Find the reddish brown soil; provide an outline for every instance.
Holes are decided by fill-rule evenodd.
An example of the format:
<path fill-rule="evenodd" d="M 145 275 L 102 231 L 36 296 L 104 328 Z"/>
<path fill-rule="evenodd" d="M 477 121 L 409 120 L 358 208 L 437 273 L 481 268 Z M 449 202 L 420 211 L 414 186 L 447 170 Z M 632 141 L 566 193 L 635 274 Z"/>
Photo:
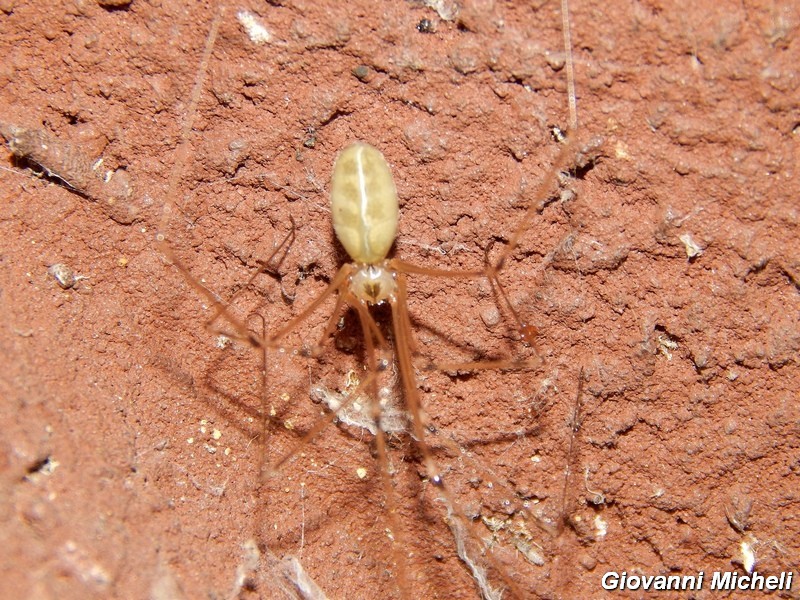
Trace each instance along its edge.
<path fill-rule="evenodd" d="M 397 597 L 468 598 L 479 597 L 412 442 L 403 433 L 391 439 L 392 494 L 404 532 L 393 555 L 386 506 L 370 433 L 331 425 L 288 464 L 260 484 L 259 468 L 285 454 L 322 413 L 308 391 L 320 382 L 335 391 L 364 359 L 357 322 L 350 314 L 320 360 L 271 355 L 266 406 L 275 410 L 268 437 L 261 436 L 262 395 L 258 353 L 242 343 L 223 345 L 204 326 L 208 305 L 153 245 L 172 175 L 180 179 L 169 244 L 195 276 L 226 298 L 243 284 L 296 220 L 296 238 L 280 268 L 287 303 L 274 279 L 263 276 L 235 302 L 236 315 L 262 314 L 270 332 L 313 300 L 346 257 L 332 235 L 326 198 L 332 161 L 346 143 L 359 138 L 380 147 L 393 167 L 403 206 L 396 254 L 418 264 L 451 269 L 480 268 L 487 243 L 497 251 L 517 225 L 560 151 L 551 129 L 568 125 L 558 2 L 532 9 L 520 3 L 465 2 L 457 22 L 444 22 L 433 10 L 411 2 L 247 2 L 273 35 L 260 47 L 247 38 L 230 6 L 223 18 L 197 111 L 187 166 L 175 175 L 176 150 L 214 8 L 162 0 L 112 8 L 86 0 L 54 5 L 2 0 L 0 12 L 0 122 L 42 130 L 129 175 L 137 222 L 124 226 L 111 219 L 102 198 L 85 198 L 6 152 L 0 172 L 0 429 L 0 579 L 6 598 L 292 598 L 277 560 L 292 555 L 331 598 Z M 514 305 L 540 329 L 541 368 L 529 372 L 417 373 L 445 481 L 460 510 L 474 519 L 474 535 L 489 539 L 494 525 L 492 585 L 503 586 L 502 570 L 530 598 L 614 597 L 599 586 L 605 572 L 685 575 L 742 568 L 741 543 L 751 544 L 761 574 L 795 571 L 795 586 L 780 597 L 798 597 L 800 560 L 800 248 L 798 164 L 800 136 L 800 13 L 796 2 L 576 2 L 571 13 L 582 145 L 602 137 L 601 155 L 550 196 L 501 275 Z M 482 353 L 527 357 L 508 318 L 496 324 L 494 299 L 482 281 L 414 278 L 409 302 L 420 352 L 437 360 Z M 294 350 L 313 343 L 332 308 L 327 305 L 286 342 Z M 82 278 L 63 290 L 47 268 L 63 262 Z M 533 565 L 515 548 L 513 533 L 540 551 L 543 564 Z M 397 576 L 398 553 L 408 554 L 406 582 Z M 691 261 L 681 235 L 703 250 Z M 435 33 L 418 32 L 420 20 L 431 19 Z M 462 447 L 461 455 L 443 449 L 444 439 Z M 695 598 L 733 597 L 704 589 Z"/>

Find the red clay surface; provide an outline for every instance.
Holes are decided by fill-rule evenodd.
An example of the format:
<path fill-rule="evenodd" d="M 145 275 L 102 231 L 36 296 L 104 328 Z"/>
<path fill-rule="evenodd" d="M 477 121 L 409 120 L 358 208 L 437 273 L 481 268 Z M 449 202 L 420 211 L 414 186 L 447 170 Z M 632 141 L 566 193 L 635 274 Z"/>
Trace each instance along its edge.
<path fill-rule="evenodd" d="M 794 589 L 777 595 L 796 598 L 800 589 L 800 299 L 798 6 L 785 2 L 575 2 L 571 12 L 581 145 L 602 137 L 601 155 L 551 193 L 501 275 L 514 306 L 540 330 L 541 368 L 525 372 L 427 373 L 417 373 L 438 462 L 459 509 L 474 520 L 469 544 L 490 543 L 492 586 L 513 578 L 526 598 L 616 597 L 599 586 L 603 573 L 682 574 L 743 569 L 742 543 L 752 548 L 760 574 L 795 571 Z M 472 598 L 479 597 L 412 440 L 401 432 L 390 440 L 393 495 L 403 532 L 392 553 L 386 503 L 370 434 L 352 426 L 330 426 L 277 473 L 261 481 L 259 469 L 283 456 L 324 412 L 311 398 L 312 387 L 343 390 L 349 370 L 359 375 L 364 354 L 357 319 L 349 313 L 318 361 L 291 353 L 315 342 L 332 308 L 329 303 L 287 340 L 287 355 L 270 355 L 267 399 L 262 398 L 259 353 L 241 343 L 223 343 L 203 326 L 212 312 L 153 244 L 214 7 L 134 0 L 119 9 L 81 0 L 49 6 L 0 1 L 0 122 L 41 130 L 130 177 L 133 225 L 118 224 L 101 197 L 83 197 L 5 151 L 0 186 L 0 579 L 6 598 L 302 598 L 286 581 L 279 560 L 292 555 L 328 597 Z M 285 1 L 228 6 L 210 62 L 168 231 L 170 246 L 194 275 L 225 299 L 242 286 L 296 221 L 296 238 L 280 268 L 284 294 L 274 278 L 263 277 L 239 296 L 232 310 L 273 331 L 320 293 L 346 257 L 332 235 L 327 193 L 333 159 L 349 141 L 366 140 L 382 150 L 393 169 L 402 204 L 396 255 L 430 268 L 477 269 L 490 242 L 496 253 L 520 221 L 560 150 L 552 129 L 568 127 L 559 3 L 464 2 L 454 22 L 417 3 Z M 530 356 L 482 281 L 414 277 L 409 301 L 420 353 L 437 361 L 487 355 Z M 238 9 L 250 9 L 272 34 L 269 43 L 253 44 L 235 18 Z M 80 278 L 65 290 L 47 269 L 65 263 Z M 408 555 L 406 580 L 398 577 L 396 554 Z M 268 437 L 260 434 L 264 409 L 273 412 Z M 735 597 L 703 589 L 692 598 Z"/>

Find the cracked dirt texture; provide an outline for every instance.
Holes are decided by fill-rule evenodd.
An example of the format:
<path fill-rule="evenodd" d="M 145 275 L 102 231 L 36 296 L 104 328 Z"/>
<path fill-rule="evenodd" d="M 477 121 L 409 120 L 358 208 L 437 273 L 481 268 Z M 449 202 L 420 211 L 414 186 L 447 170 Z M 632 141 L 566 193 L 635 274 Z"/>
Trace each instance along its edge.
<path fill-rule="evenodd" d="M 412 441 L 402 432 L 391 439 L 391 470 L 409 576 L 399 580 L 372 436 L 352 426 L 331 426 L 270 478 L 259 477 L 260 468 L 288 452 L 325 411 L 310 399 L 314 385 L 340 391 L 364 359 L 357 319 L 348 314 L 319 361 L 293 355 L 322 332 L 330 303 L 287 340 L 287 354 L 270 354 L 268 395 L 262 400 L 259 353 L 241 343 L 226 343 L 204 327 L 210 308 L 153 244 L 172 175 L 180 182 L 168 234 L 171 247 L 195 276 L 225 298 L 241 287 L 296 220 L 296 238 L 280 268 L 281 284 L 266 276 L 241 293 L 231 310 L 273 330 L 317 296 L 346 257 L 332 235 L 327 195 L 332 161 L 346 143 L 360 138 L 380 148 L 392 167 L 402 203 L 396 255 L 418 264 L 451 269 L 479 269 L 488 243 L 497 252 L 533 201 L 543 205 L 501 275 L 512 302 L 538 329 L 542 366 L 535 370 L 462 373 L 418 370 L 417 378 L 446 485 L 492 557 L 489 579 L 496 588 L 512 578 L 527 598 L 615 597 L 600 587 L 602 573 L 687 574 L 742 568 L 741 543 L 751 543 L 762 575 L 800 569 L 800 249 L 798 164 L 800 137 L 800 13 L 795 2 L 573 2 L 571 13 L 581 146 L 602 138 L 599 156 L 541 199 L 534 192 L 560 152 L 554 129 L 568 127 L 559 3 L 464 2 L 454 22 L 415 2 L 247 2 L 226 8 L 195 118 L 186 167 L 175 175 L 176 151 L 215 5 L 135 1 L 117 8 L 86 0 L 56 3 L 44 11 L 34 3 L 2 0 L 0 9 L 0 123 L 42 130 L 130 177 L 132 225 L 111 220 L 102 199 L 82 196 L 5 150 L 0 187 L 0 576 L 8 598 L 295 598 L 279 560 L 292 556 L 330 598 L 419 597 L 479 598 Z M 409 300 L 419 352 L 429 358 L 529 355 L 483 282 L 414 277 Z M 252 10 L 272 36 L 257 46 L 235 18 L 239 9 Z M 64 263 L 80 277 L 64 290 L 48 268 Z M 260 434 L 264 410 L 273 412 L 268 437 Z M 695 598 L 726 597 L 703 590 Z"/>

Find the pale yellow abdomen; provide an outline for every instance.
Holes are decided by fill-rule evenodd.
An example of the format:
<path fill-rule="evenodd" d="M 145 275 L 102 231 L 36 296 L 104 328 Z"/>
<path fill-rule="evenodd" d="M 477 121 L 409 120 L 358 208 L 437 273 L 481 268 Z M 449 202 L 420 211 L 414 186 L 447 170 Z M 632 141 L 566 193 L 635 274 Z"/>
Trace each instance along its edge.
<path fill-rule="evenodd" d="M 375 264 L 385 258 L 396 236 L 399 211 L 397 193 L 389 167 L 380 151 L 365 143 L 357 142 L 346 147 L 339 155 L 335 163 L 331 183 L 331 205 L 333 225 L 337 237 L 353 260 L 358 263 Z"/>

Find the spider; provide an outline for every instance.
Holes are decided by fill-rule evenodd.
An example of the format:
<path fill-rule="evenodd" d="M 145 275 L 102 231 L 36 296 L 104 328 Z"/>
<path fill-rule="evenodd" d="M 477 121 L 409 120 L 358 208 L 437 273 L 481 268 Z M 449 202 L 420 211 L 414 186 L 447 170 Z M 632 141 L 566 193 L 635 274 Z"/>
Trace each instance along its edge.
<path fill-rule="evenodd" d="M 307 354 L 320 357 L 326 342 L 335 332 L 340 316 L 346 307 L 356 314 L 362 330 L 367 377 L 359 384 L 359 394 L 351 394 L 339 409 L 318 420 L 290 451 L 268 466 L 267 472 L 276 472 L 334 420 L 338 413 L 363 394 L 368 400 L 369 416 L 374 423 L 376 455 L 388 514 L 400 590 L 405 595 L 410 580 L 402 553 L 403 528 L 400 522 L 389 467 L 387 436 L 378 388 L 385 364 L 378 356 L 394 350 L 409 432 L 421 455 L 426 477 L 446 507 L 457 544 L 471 537 L 469 521 L 448 489 L 446 475 L 438 464 L 428 440 L 431 434 L 426 422 L 414 362 L 416 348 L 408 303 L 409 276 L 486 280 L 501 310 L 513 318 L 520 342 L 535 347 L 536 327 L 523 319 L 505 292 L 500 276 L 509 257 L 518 246 L 522 235 L 529 230 L 542 200 L 557 185 L 559 173 L 567 168 L 574 152 L 577 124 L 566 0 L 562 5 L 570 116 L 570 122 L 559 153 L 547 176 L 540 181 L 529 207 L 497 257 L 491 258 L 492 243 L 486 245 L 483 269 L 471 270 L 450 270 L 425 267 L 389 255 L 398 230 L 399 204 L 392 173 L 380 150 L 360 140 L 342 149 L 335 162 L 331 182 L 331 212 L 335 235 L 351 259 L 340 267 L 324 291 L 277 331 L 256 333 L 229 310 L 231 300 L 223 301 L 192 274 L 169 245 L 165 232 L 171 213 L 177 177 L 171 181 L 157 242 L 161 251 L 195 289 L 210 302 L 213 312 L 209 325 L 222 317 L 233 329 L 232 336 L 264 352 L 263 386 L 268 387 L 266 352 L 280 350 L 285 339 L 335 295 L 336 301 L 320 338 Z M 529 359 L 483 359 L 459 363 L 430 363 L 429 367 L 445 371 L 470 371 L 494 369 L 532 369 L 542 364 L 538 351 Z M 175 170 L 181 170 L 186 159 L 187 138 L 221 17 L 217 16 L 210 32 L 183 132 Z M 290 248 L 296 230 L 293 221 L 291 230 L 253 278 L 272 269 L 276 258 Z M 391 339 L 384 334 L 371 309 L 383 305 L 389 306 Z M 504 573 L 501 567 L 493 566 L 516 598 L 525 596 L 518 583 Z M 486 577 L 476 574 L 477 551 L 463 550 L 475 580 Z"/>

